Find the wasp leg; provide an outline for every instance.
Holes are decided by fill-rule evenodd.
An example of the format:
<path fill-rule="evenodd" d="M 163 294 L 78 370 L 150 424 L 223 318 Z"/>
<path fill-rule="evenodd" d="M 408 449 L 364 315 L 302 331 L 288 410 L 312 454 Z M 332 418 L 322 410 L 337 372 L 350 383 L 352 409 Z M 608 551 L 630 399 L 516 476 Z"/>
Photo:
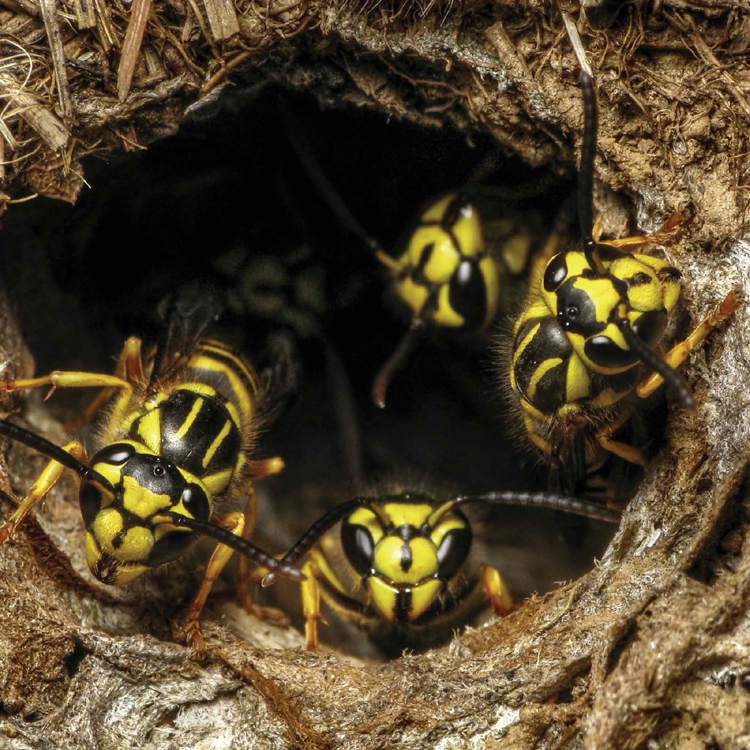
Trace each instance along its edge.
<path fill-rule="evenodd" d="M 232 549 L 222 544 L 218 544 L 214 550 L 207 564 L 205 576 L 200 588 L 191 602 L 183 624 L 186 641 L 195 651 L 205 651 L 206 646 L 200 630 L 200 616 L 212 587 L 215 581 L 234 553 Z M 237 536 L 241 536 L 244 528 L 244 515 L 238 511 L 216 516 L 214 520 L 221 526 L 227 529 Z"/>
<path fill-rule="evenodd" d="M 257 568 L 250 569 L 249 561 L 242 555 L 238 562 L 235 586 L 240 604 L 249 614 L 277 625 L 288 625 L 288 618 L 285 613 L 278 609 L 267 607 L 261 607 L 255 604 L 249 592 L 249 585 L 259 583 L 268 572 L 265 568 Z M 257 511 L 257 496 L 253 483 L 260 479 L 280 472 L 284 467 L 283 459 L 279 457 L 271 458 L 254 462 L 252 474 L 248 479 L 245 491 L 248 497 L 244 513 L 244 528 L 242 532 L 242 537 L 249 540 L 255 526 Z"/>
<path fill-rule="evenodd" d="M 56 461 L 50 460 L 34 483 L 25 498 L 6 522 L 0 528 L 0 544 L 4 543 L 12 537 L 20 523 L 34 506 L 43 499 L 56 484 L 65 467 Z M 62 448 L 84 464 L 88 463 L 86 452 L 81 443 L 77 441 L 72 441 Z"/>
<path fill-rule="evenodd" d="M 741 303 L 740 297 L 733 291 L 728 294 L 726 298 L 711 310 L 708 314 L 690 333 L 683 341 L 678 343 L 663 356 L 664 361 L 673 369 L 682 364 L 687 358 L 691 351 L 697 347 L 708 335 L 711 331 L 731 316 Z M 637 395 L 642 398 L 648 397 L 663 384 L 663 377 L 657 373 L 653 373 L 639 384 L 636 388 Z"/>
<path fill-rule="evenodd" d="M 320 555 L 317 550 L 313 550 L 308 561 L 303 566 L 302 570 L 307 579 L 301 583 L 301 594 L 305 627 L 306 648 L 310 651 L 317 651 L 319 645 L 318 628 L 318 621 L 328 624 L 320 609 L 320 600 L 321 596 L 318 578 L 319 573 L 316 562 Z"/>
<path fill-rule="evenodd" d="M 596 439 L 601 446 L 607 451 L 631 463 L 646 467 L 648 462 L 642 452 L 637 448 L 627 443 L 620 442 L 612 439 L 612 435 L 623 426 L 627 420 L 632 416 L 627 411 L 622 417 L 613 423 L 602 426 L 595 434 Z"/>
<path fill-rule="evenodd" d="M 117 361 L 113 376 L 125 380 L 133 389 L 138 384 L 143 382 L 143 376 L 142 343 L 139 337 L 130 337 L 125 343 Z M 62 427 L 70 432 L 80 429 L 90 423 L 106 403 L 120 390 L 120 386 L 111 386 L 103 389 L 99 393 L 80 416 L 65 423 Z"/>
<path fill-rule="evenodd" d="M 480 567 L 478 573 L 484 593 L 491 603 L 494 613 L 499 617 L 508 615 L 513 610 L 513 599 L 509 589 L 502 576 L 498 570 L 490 565 L 485 564 Z"/>
<path fill-rule="evenodd" d="M 602 244 L 619 248 L 625 248 L 629 249 L 659 244 L 666 244 L 672 241 L 676 230 L 686 221 L 686 217 L 678 213 L 673 213 L 661 228 L 651 234 L 628 237 L 612 240 L 607 240 Z"/>

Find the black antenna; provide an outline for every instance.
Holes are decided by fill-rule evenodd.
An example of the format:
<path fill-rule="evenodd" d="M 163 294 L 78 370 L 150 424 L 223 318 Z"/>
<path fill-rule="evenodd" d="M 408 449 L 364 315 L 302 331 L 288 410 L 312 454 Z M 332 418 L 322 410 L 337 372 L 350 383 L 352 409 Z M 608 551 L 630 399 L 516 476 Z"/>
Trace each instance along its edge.
<path fill-rule="evenodd" d="M 621 513 L 597 504 L 568 496 L 548 493 L 532 492 L 497 491 L 475 495 L 465 495 L 456 497 L 440 506 L 430 517 L 427 521 L 432 525 L 432 519 L 438 517 L 448 510 L 470 503 L 483 503 L 507 506 L 534 507 L 554 510 L 612 523 L 619 523 L 621 519 Z"/>
<path fill-rule="evenodd" d="M 381 261 L 388 266 L 393 264 L 392 259 L 383 249 L 380 243 L 369 234 L 349 210 L 340 194 L 333 185 L 324 171 L 314 154 L 314 150 L 297 116 L 288 104 L 282 102 L 280 106 L 283 126 L 294 150 L 308 175 L 320 192 L 323 199 L 330 209 L 349 232 L 353 235 Z"/>
<path fill-rule="evenodd" d="M 675 390 L 679 399 L 687 408 L 692 409 L 695 405 L 695 398 L 689 387 L 680 374 L 669 365 L 666 361 L 647 346 L 640 338 L 630 324 L 629 320 L 625 317 L 621 317 L 616 323 L 628 346 L 646 366 L 662 376 L 667 385 Z"/>
<path fill-rule="evenodd" d="M 582 138 L 578 185 L 578 203 L 579 221 L 583 242 L 584 253 L 589 264 L 598 273 L 603 276 L 606 272 L 598 252 L 597 245 L 593 238 L 593 186 L 598 120 L 598 110 L 592 72 L 588 63 L 578 30 L 567 14 L 563 12 L 562 17 L 581 68 L 580 81 L 583 96 L 584 110 L 584 125 Z"/>
<path fill-rule="evenodd" d="M 388 386 L 393 376 L 406 359 L 412 350 L 418 337 L 425 327 L 424 319 L 415 316 L 412 320 L 410 327 L 393 352 L 379 370 L 373 382 L 371 393 L 372 399 L 376 406 L 383 410 L 386 406 L 386 394 Z"/>
<path fill-rule="evenodd" d="M 290 565 L 294 565 L 305 556 L 318 540 L 341 519 L 358 508 L 374 502 L 371 498 L 356 497 L 350 500 L 340 504 L 329 511 L 320 518 L 306 531 L 289 551 L 282 557 L 282 562 Z M 262 587 L 268 587 L 275 583 L 278 576 L 272 571 L 264 577 L 261 583 Z"/>
<path fill-rule="evenodd" d="M 171 523 L 176 526 L 185 527 L 202 535 L 210 537 L 242 554 L 258 566 L 268 568 L 276 575 L 280 575 L 298 581 L 303 581 L 307 578 L 302 572 L 285 560 L 278 560 L 241 537 L 224 528 L 211 523 L 202 521 L 175 513 L 165 513 L 154 517 L 154 521 Z"/>
<path fill-rule="evenodd" d="M 8 421 L 0 419 L 0 433 L 15 441 L 26 445 L 77 473 L 87 483 L 99 485 L 110 494 L 115 495 L 115 489 L 107 479 L 92 468 L 81 462 L 72 455 L 55 444 L 38 435 Z"/>

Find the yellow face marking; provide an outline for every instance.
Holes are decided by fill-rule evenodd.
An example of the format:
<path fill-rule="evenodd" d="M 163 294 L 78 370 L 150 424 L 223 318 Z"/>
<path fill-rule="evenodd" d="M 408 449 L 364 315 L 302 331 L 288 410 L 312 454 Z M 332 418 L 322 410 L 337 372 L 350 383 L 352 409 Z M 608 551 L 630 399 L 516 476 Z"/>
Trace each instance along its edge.
<path fill-rule="evenodd" d="M 469 204 L 462 207 L 459 213 L 458 218 L 451 228 L 464 257 L 472 258 L 484 252 L 485 248 L 484 234 L 481 217 L 478 210 L 473 205 Z"/>
<path fill-rule="evenodd" d="M 539 383 L 546 373 L 563 363 L 563 361 L 560 357 L 545 359 L 535 370 L 531 378 L 525 395 L 529 400 L 533 400 L 535 395 L 536 390 Z"/>
<path fill-rule="evenodd" d="M 95 538 L 102 547 L 106 549 L 106 545 L 122 530 L 123 522 L 122 516 L 118 510 L 114 508 L 106 508 L 98 512 L 94 519 L 92 526 L 92 532 Z M 106 551 L 112 552 L 114 548 L 110 546 Z"/>
<path fill-rule="evenodd" d="M 409 619 L 413 621 L 420 617 L 435 601 L 439 595 L 443 585 L 441 581 L 437 579 L 433 579 L 424 582 L 412 588 L 411 606 L 410 608 Z"/>
<path fill-rule="evenodd" d="M 573 283 L 573 288 L 582 290 L 595 304 L 595 309 L 596 321 L 600 323 L 604 323 L 610 318 L 612 311 L 620 304 L 621 299 L 611 280 L 606 278 L 596 278 L 592 279 L 582 278 L 578 278 Z"/>
<path fill-rule="evenodd" d="M 416 584 L 428 576 L 433 576 L 437 574 L 438 570 L 437 549 L 431 541 L 423 537 L 416 537 L 408 543 L 396 536 L 387 536 L 376 545 L 373 558 L 373 568 L 380 574 L 392 582 L 404 584 L 409 583 Z M 412 564 L 406 572 L 401 567 L 402 556 L 402 548 L 406 543 L 411 549 Z"/>
<path fill-rule="evenodd" d="M 587 398 L 590 394 L 590 376 L 587 368 L 581 359 L 577 356 L 570 356 L 566 377 L 566 401 L 571 402 L 578 401 Z"/>
<path fill-rule="evenodd" d="M 390 621 L 395 621 L 395 611 L 399 590 L 376 577 L 371 577 L 367 579 L 367 588 L 372 602 L 385 618 Z"/>
<path fill-rule="evenodd" d="M 426 287 L 414 283 L 411 278 L 407 277 L 399 278 L 395 285 L 397 294 L 401 300 L 409 306 L 415 316 L 419 314 L 424 306 L 428 296 L 428 291 Z"/>
<path fill-rule="evenodd" d="M 184 438 L 193 424 L 204 403 L 202 399 L 196 398 L 191 409 L 187 416 L 178 429 L 173 438 L 174 441 L 178 441 Z"/>
<path fill-rule="evenodd" d="M 216 452 L 231 430 L 232 424 L 231 420 L 227 420 L 222 429 L 209 447 L 204 456 L 202 463 L 203 467 L 207 467 Z"/>
<path fill-rule="evenodd" d="M 498 268 L 493 258 L 487 256 L 479 262 L 479 269 L 483 276 L 487 311 L 483 326 L 487 326 L 495 317 L 500 304 L 500 284 Z"/>
<path fill-rule="evenodd" d="M 150 530 L 142 526 L 136 526 L 129 529 L 126 533 L 119 548 L 108 549 L 108 544 L 102 544 L 103 549 L 117 559 L 121 561 L 143 561 L 148 559 L 154 544 L 154 537 Z"/>
<path fill-rule="evenodd" d="M 135 478 L 128 476 L 123 476 L 123 506 L 126 510 L 140 518 L 145 519 L 161 510 L 170 507 L 172 503 L 169 495 L 163 494 L 157 494 L 148 489 L 143 487 L 137 482 Z"/>
<path fill-rule="evenodd" d="M 450 302 L 450 288 L 449 284 L 443 284 L 438 291 L 438 301 L 437 308 L 431 319 L 435 324 L 447 327 L 457 328 L 464 325 L 465 319 L 454 310 Z"/>
<path fill-rule="evenodd" d="M 365 527 L 369 532 L 376 545 L 384 535 L 382 524 L 376 514 L 368 508 L 359 508 L 352 513 L 349 517 L 349 523 Z"/>
<path fill-rule="evenodd" d="M 440 521 L 433 528 L 430 534 L 430 538 L 436 547 L 438 547 L 447 533 L 453 530 L 466 528 L 466 523 L 455 512 L 450 512 L 442 515 Z"/>
<path fill-rule="evenodd" d="M 501 256 L 509 272 L 513 275 L 520 275 L 523 271 L 527 264 L 532 242 L 531 236 L 527 233 L 519 231 L 501 242 Z"/>

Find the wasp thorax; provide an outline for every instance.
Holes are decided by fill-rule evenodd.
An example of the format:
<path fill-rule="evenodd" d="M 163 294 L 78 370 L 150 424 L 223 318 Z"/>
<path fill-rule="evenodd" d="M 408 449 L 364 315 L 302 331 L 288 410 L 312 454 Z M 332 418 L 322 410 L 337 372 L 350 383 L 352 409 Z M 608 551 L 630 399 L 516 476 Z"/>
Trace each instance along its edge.
<path fill-rule="evenodd" d="M 209 495 L 200 482 L 161 457 L 145 452 L 145 447 L 129 441 L 108 446 L 94 456 L 91 466 L 111 483 L 114 494 L 94 484 L 84 483 L 81 488 L 80 503 L 86 526 L 86 544 L 87 562 L 93 574 L 105 584 L 124 584 L 151 569 L 180 556 L 194 539 L 194 534 L 188 530 L 176 527 L 163 518 L 164 514 L 171 513 L 206 521 L 210 514 Z"/>

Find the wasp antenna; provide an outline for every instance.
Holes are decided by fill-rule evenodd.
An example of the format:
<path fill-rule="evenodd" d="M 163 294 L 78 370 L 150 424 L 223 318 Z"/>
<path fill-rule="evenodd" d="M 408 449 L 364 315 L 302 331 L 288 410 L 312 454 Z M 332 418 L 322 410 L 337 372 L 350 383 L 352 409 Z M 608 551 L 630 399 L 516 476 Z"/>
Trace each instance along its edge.
<path fill-rule="evenodd" d="M 59 446 L 38 435 L 5 420 L 0 419 L 0 433 L 15 441 L 26 445 L 51 459 L 76 472 L 82 480 L 88 483 L 101 485 L 106 491 L 114 495 L 115 490 L 111 483 L 103 476 L 90 467 L 80 461 Z"/>
<path fill-rule="evenodd" d="M 548 493 L 530 493 L 506 491 L 499 491 L 475 495 L 466 495 L 457 497 L 447 502 L 439 509 L 445 512 L 453 508 L 470 503 L 483 503 L 507 506 L 537 507 L 560 511 L 612 523 L 620 523 L 621 513 L 594 503 L 563 495 Z"/>
<path fill-rule="evenodd" d="M 177 514 L 160 514 L 157 521 L 171 523 L 176 526 L 185 527 L 202 535 L 210 537 L 242 554 L 258 566 L 268 568 L 276 574 L 301 582 L 307 578 L 300 570 L 293 565 L 283 560 L 279 560 L 229 530 L 211 523 Z"/>
<path fill-rule="evenodd" d="M 402 338 L 394 351 L 379 370 L 373 382 L 371 393 L 372 399 L 376 406 L 381 409 L 386 408 L 386 392 L 394 373 L 398 370 L 414 347 L 418 335 L 424 327 L 424 321 L 420 318 L 414 318 L 409 329 Z"/>
<path fill-rule="evenodd" d="M 300 538 L 295 544 L 284 556 L 280 562 L 287 565 L 296 565 L 325 533 L 344 517 L 356 509 L 370 503 L 372 499 L 360 497 L 356 497 L 350 500 L 340 504 L 329 511 L 314 523 Z M 261 583 L 262 587 L 269 587 L 275 582 L 279 574 L 272 570 L 263 579 Z"/>
<path fill-rule="evenodd" d="M 619 329 L 629 347 L 645 365 L 663 377 L 664 381 L 676 392 L 678 397 L 687 409 L 692 409 L 695 405 L 694 395 L 681 375 L 675 370 L 661 357 L 646 345 L 638 336 L 626 318 L 622 318 L 618 322 Z"/>
<path fill-rule="evenodd" d="M 580 82 L 583 96 L 584 110 L 584 122 L 578 183 L 578 208 L 580 229 L 582 234 L 584 250 L 589 265 L 599 274 L 604 274 L 605 270 L 593 237 L 593 185 L 598 122 L 598 110 L 592 72 L 587 60 L 581 39 L 576 26 L 564 11 L 563 20 L 581 69 Z"/>
<path fill-rule="evenodd" d="M 377 257 L 379 261 L 387 265 L 390 257 L 383 249 L 380 243 L 369 234 L 349 210 L 340 194 L 332 184 L 319 162 L 299 120 L 289 105 L 285 104 L 280 106 L 282 117 L 282 124 L 296 155 L 302 164 L 304 169 L 319 191 L 323 199 L 335 216 L 344 226 L 354 236 Z"/>

